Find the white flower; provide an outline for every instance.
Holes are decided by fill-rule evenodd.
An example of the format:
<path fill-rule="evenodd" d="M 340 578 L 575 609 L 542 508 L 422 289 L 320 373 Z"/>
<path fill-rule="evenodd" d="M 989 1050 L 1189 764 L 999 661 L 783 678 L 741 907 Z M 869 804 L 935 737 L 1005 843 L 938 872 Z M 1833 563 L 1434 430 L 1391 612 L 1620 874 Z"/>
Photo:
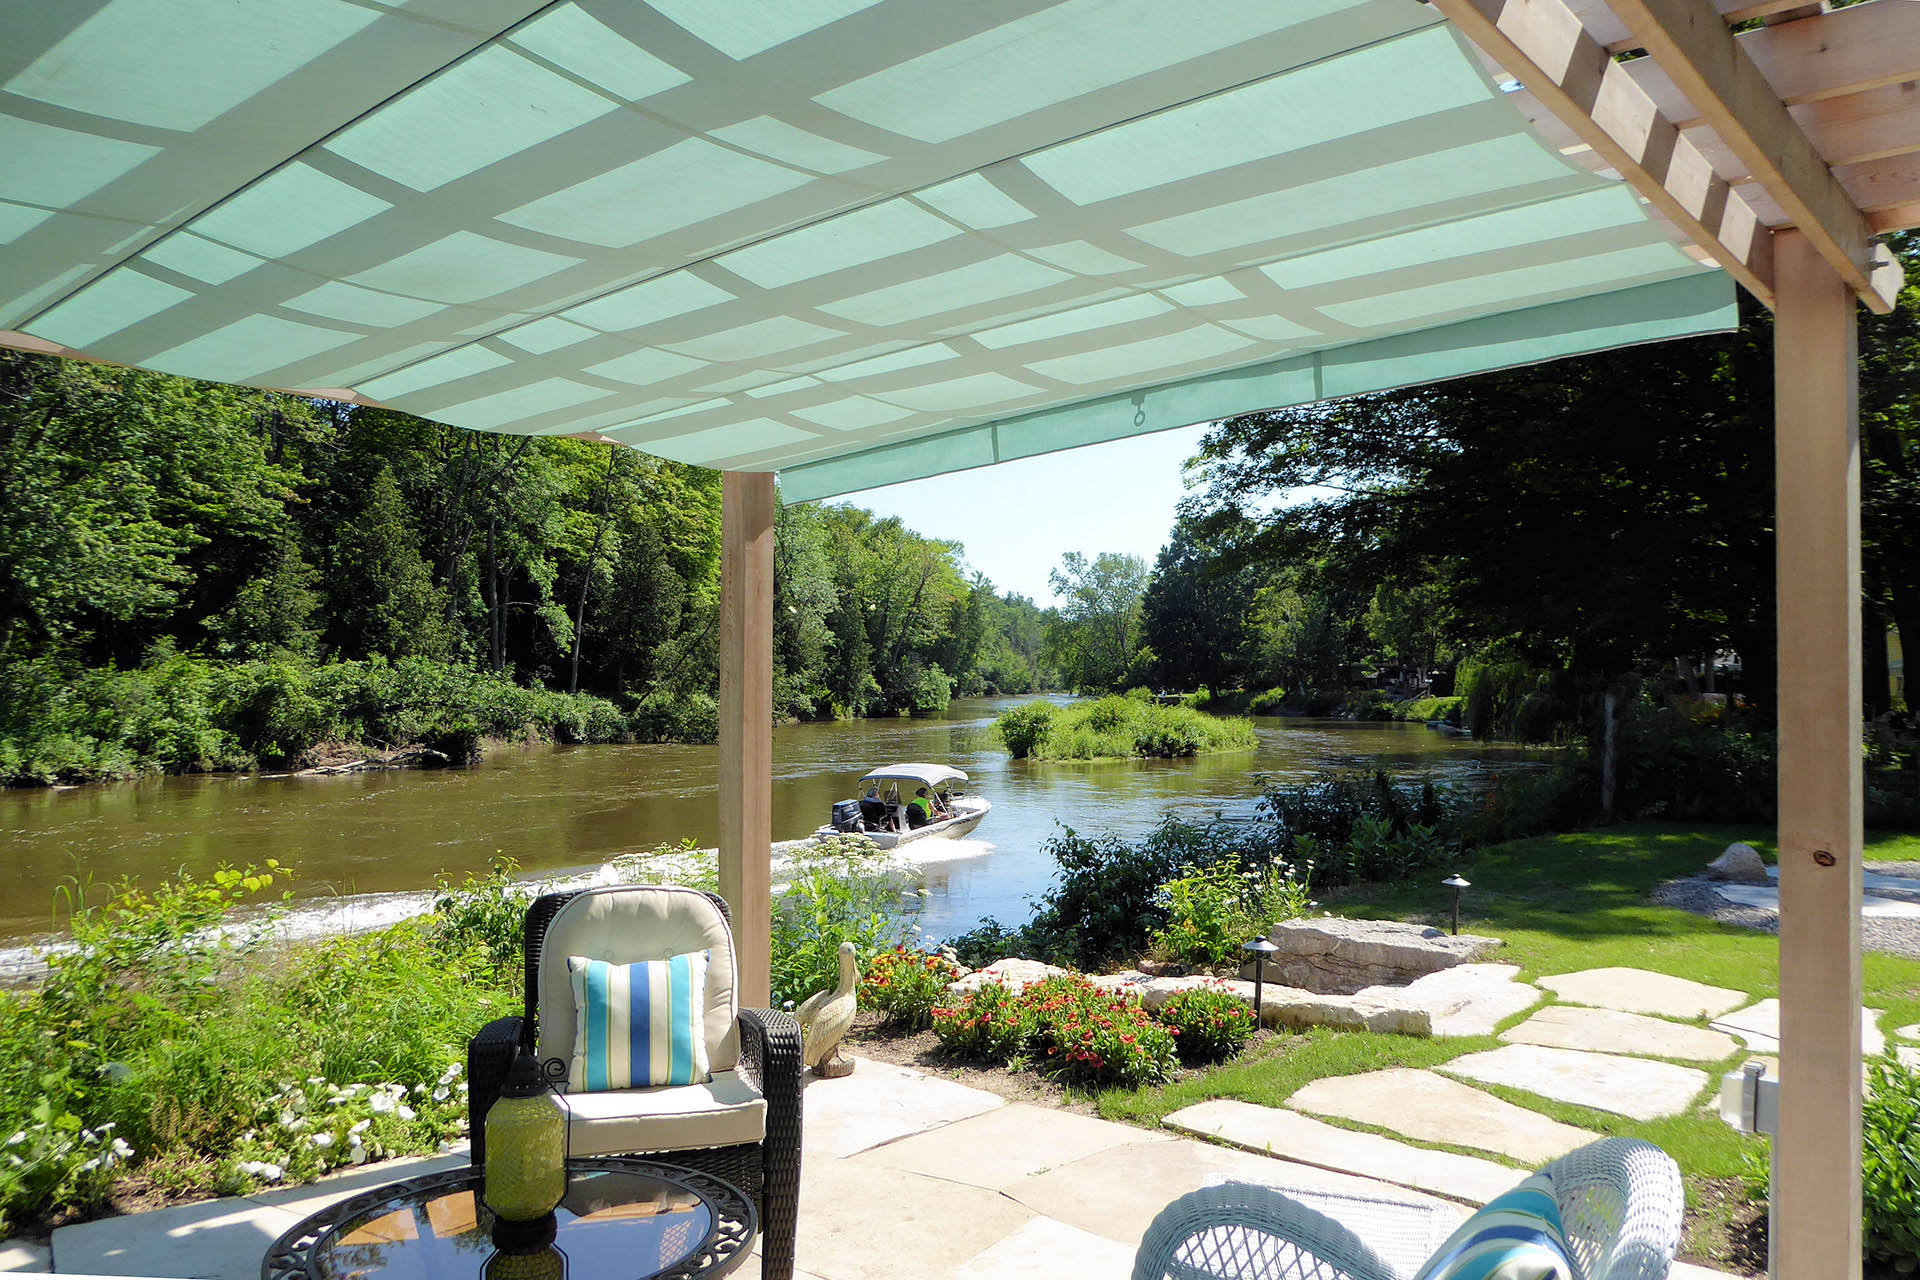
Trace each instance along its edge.
<path fill-rule="evenodd" d="M 458 1078 L 462 1072 L 461 1064 L 454 1063 L 449 1065 L 440 1077 L 438 1083 L 442 1085 L 448 1085 Z"/>
<path fill-rule="evenodd" d="M 281 1181 L 284 1176 L 284 1169 L 279 1165 L 262 1161 L 249 1160 L 241 1162 L 236 1166 L 237 1171 L 246 1176 L 254 1177 L 269 1183 Z"/>
<path fill-rule="evenodd" d="M 411 1121 L 416 1118 L 416 1113 L 414 1109 L 403 1104 L 397 1107 L 396 1112 L 397 1117 L 402 1121 Z"/>
<path fill-rule="evenodd" d="M 310 1123 L 303 1118 L 297 1118 L 284 1126 L 287 1131 L 291 1133 L 297 1133 L 305 1131 L 310 1127 Z"/>
<path fill-rule="evenodd" d="M 357 1166 L 362 1164 L 368 1159 L 368 1153 L 364 1147 L 355 1147 L 348 1154 L 347 1161 L 348 1165 Z"/>
<path fill-rule="evenodd" d="M 384 1093 L 371 1095 L 369 1102 L 369 1108 L 376 1114 L 389 1114 L 394 1112 L 397 1102 L 392 1096 Z"/>
<path fill-rule="evenodd" d="M 467 1094 L 469 1090 L 469 1086 L 468 1082 L 462 1081 L 456 1087 L 458 1093 Z"/>
<path fill-rule="evenodd" d="M 314 1148 L 323 1150 L 331 1147 L 335 1140 L 332 1134 L 324 1132 L 315 1132 L 306 1139 L 307 1145 Z"/>
<path fill-rule="evenodd" d="M 350 1136 L 356 1136 L 365 1132 L 371 1125 L 371 1119 L 362 1119 L 351 1126 L 348 1132 Z"/>
<path fill-rule="evenodd" d="M 328 1083 L 324 1077 L 315 1076 L 306 1078 L 306 1084 L 313 1086 L 324 1085 Z"/>
<path fill-rule="evenodd" d="M 5 1145 L 10 1147 L 23 1144 L 27 1140 L 27 1135 L 25 1131 L 21 1130 L 9 1137 Z"/>
<path fill-rule="evenodd" d="M 450 1098 L 451 1094 L 449 1089 L 443 1085 L 434 1089 L 431 1095 L 431 1099 L 435 1102 L 444 1103 Z"/>

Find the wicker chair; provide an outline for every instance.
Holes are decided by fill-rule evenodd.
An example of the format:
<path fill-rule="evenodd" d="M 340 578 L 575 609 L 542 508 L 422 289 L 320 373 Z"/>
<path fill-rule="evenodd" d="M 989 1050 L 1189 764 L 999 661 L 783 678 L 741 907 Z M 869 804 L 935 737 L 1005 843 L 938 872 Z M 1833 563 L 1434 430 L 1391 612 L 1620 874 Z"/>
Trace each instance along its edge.
<path fill-rule="evenodd" d="M 730 919 L 720 897 L 685 888 L 610 887 L 541 896 L 526 914 L 525 1015 L 490 1022 L 468 1045 L 469 1113 L 473 1165 L 485 1164 L 484 1117 L 497 1096 L 520 1045 L 532 1047 L 547 1079 L 564 1088 L 574 1032 L 573 1000 L 565 962 L 570 953 L 624 964 L 706 947 L 710 960 L 706 1032 L 714 1076 L 712 1084 L 565 1095 L 561 1099 L 569 1114 L 569 1144 L 574 1155 L 660 1154 L 669 1162 L 720 1176 L 744 1190 L 756 1204 L 761 1226 L 762 1273 L 770 1280 L 789 1280 L 793 1272 L 801 1148 L 802 1068 L 800 1030 L 787 1013 L 737 1007 Z"/>
<path fill-rule="evenodd" d="M 1151 1224 L 1137 1253 L 1132 1280 L 1406 1280 L 1450 1234 L 1456 1222 L 1424 1205 L 1343 1194 L 1283 1191 L 1270 1187 L 1232 1182 L 1191 1192 L 1168 1205 Z M 1668 1274 L 1680 1236 L 1684 1202 L 1680 1173 L 1673 1161 L 1656 1147 L 1632 1139 L 1603 1139 L 1547 1165 L 1580 1280 L 1661 1280 Z"/>

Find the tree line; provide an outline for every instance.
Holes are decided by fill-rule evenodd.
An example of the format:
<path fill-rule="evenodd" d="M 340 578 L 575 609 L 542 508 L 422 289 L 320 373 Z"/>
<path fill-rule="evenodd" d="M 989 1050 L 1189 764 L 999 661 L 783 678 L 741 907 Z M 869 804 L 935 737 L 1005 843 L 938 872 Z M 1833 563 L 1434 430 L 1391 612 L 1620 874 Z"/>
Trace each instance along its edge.
<path fill-rule="evenodd" d="M 180 654 L 211 664 L 448 664 L 526 686 L 670 712 L 663 736 L 703 736 L 716 686 L 720 474 L 596 442 L 459 431 L 401 413 L 17 353 L 0 353 L 0 702 L 0 733 L 21 740 L 82 672 L 135 671 Z M 1055 679 L 1042 645 L 1047 612 L 968 570 L 963 549 L 851 506 L 783 506 L 776 527 L 775 714 L 784 717 L 862 716 L 938 710 L 955 694 L 1037 690 Z"/>

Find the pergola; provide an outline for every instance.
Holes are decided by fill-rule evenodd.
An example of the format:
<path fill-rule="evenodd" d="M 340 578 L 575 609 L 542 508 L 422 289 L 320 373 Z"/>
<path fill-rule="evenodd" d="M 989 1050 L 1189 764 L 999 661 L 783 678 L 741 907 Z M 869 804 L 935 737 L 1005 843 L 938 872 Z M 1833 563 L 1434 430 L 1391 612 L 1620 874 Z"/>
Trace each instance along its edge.
<path fill-rule="evenodd" d="M 773 483 L 797 501 L 1252 411 L 1733 326 L 1735 283 L 1775 311 L 1778 469 L 1782 1094 L 1777 1176 L 1779 1276 L 1822 1280 L 1860 1274 L 1860 643 L 1855 301 L 1888 311 L 1901 273 L 1876 236 L 1920 223 L 1920 6 L 1876 0 L 1838 11 L 1794 0 L 1010 0 L 939 6 L 904 0 L 74 0 L 10 7 L 0 67 L 0 345 L 396 408 L 478 431 L 584 435 L 723 470 L 721 877 L 741 926 L 744 998 L 767 997 Z"/>

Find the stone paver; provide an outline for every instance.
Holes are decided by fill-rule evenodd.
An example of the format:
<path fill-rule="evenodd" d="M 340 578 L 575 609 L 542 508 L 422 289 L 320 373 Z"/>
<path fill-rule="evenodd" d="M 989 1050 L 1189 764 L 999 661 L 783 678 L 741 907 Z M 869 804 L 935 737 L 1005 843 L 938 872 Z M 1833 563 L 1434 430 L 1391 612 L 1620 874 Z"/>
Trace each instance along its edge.
<path fill-rule="evenodd" d="M 1542 997 L 1537 987 L 1515 981 L 1520 967 L 1500 963 L 1465 964 L 1419 978 L 1403 987 L 1371 987 L 1360 992 L 1358 997 L 1395 1000 L 1429 1012 L 1433 1036 L 1474 1036 L 1491 1034 L 1501 1021 L 1535 1005 Z"/>
<path fill-rule="evenodd" d="M 1222 1098 L 1172 1112 L 1162 1123 L 1176 1131 L 1220 1139 L 1249 1150 L 1323 1168 L 1370 1177 L 1480 1206 L 1513 1187 L 1523 1175 L 1520 1171 L 1487 1160 L 1412 1146 L 1383 1136 L 1338 1128 L 1293 1111 Z"/>
<path fill-rule="evenodd" d="M 1445 1204 L 1435 1198 L 1375 1181 L 1197 1141 L 1177 1138 L 1166 1142 L 1123 1144 L 1012 1184 L 1002 1192 L 1037 1213 L 1134 1249 L 1155 1215 L 1175 1198 L 1199 1187 L 1234 1180 L 1279 1186 L 1351 1191 L 1363 1195 L 1430 1204 Z M 1468 1209 L 1452 1205 L 1463 1219 Z M 804 1251 L 801 1260 L 817 1265 Z"/>
<path fill-rule="evenodd" d="M 37 1272 L 43 1273 L 51 1270 L 50 1251 L 44 1246 L 25 1244 L 8 1244 L 0 1247 L 0 1273 Z"/>
<path fill-rule="evenodd" d="M 1770 997 L 1718 1018 L 1709 1024 L 1711 1028 L 1736 1036 L 1756 1053 L 1779 1054 L 1779 1001 Z M 1873 1056 L 1883 1052 L 1886 1042 L 1878 1024 L 1881 1011 L 1863 1008 L 1861 1041 L 1862 1055 Z"/>
<path fill-rule="evenodd" d="M 1779 914 L 1780 893 L 1776 885 L 1740 885 L 1715 883 L 1713 891 L 1732 902 Z M 1903 919 L 1920 919 L 1920 903 L 1865 894 L 1861 900 L 1861 914 L 1863 918 Z M 1913 881 L 1908 881 L 1903 887 L 1909 888 L 1920 887 Z"/>
<path fill-rule="evenodd" d="M 845 1160 L 818 1160 L 810 1167 L 803 1159 L 796 1256 L 799 1265 L 834 1280 L 893 1280 L 906 1272 L 930 1277 L 946 1274 L 1035 1218 L 1034 1212 L 995 1192 L 900 1170 L 877 1171 Z"/>
<path fill-rule="evenodd" d="M 852 1158 L 854 1164 L 907 1170 L 972 1186 L 1000 1190 L 1022 1179 L 1125 1143 L 1171 1140 L 1148 1130 L 1114 1124 L 1052 1108 L 1014 1104 L 869 1150 Z"/>
<path fill-rule="evenodd" d="M 1568 1002 L 1630 1012 L 1684 1019 L 1719 1016 L 1740 1006 L 1749 999 L 1747 993 L 1703 984 L 1669 975 L 1627 967 L 1608 967 L 1542 977 L 1538 983 Z"/>
<path fill-rule="evenodd" d="M 1920 1070 L 1920 1046 L 1897 1046 L 1893 1049 L 1894 1057 L 1909 1069 Z"/>
<path fill-rule="evenodd" d="M 1478 1081 L 1520 1089 L 1558 1101 L 1646 1120 L 1683 1113 L 1709 1082 L 1705 1071 L 1652 1060 L 1531 1044 L 1511 1044 L 1495 1050 L 1467 1055 L 1443 1064 L 1443 1071 Z"/>
<path fill-rule="evenodd" d="M 805 1087 L 803 1137 L 804 1157 L 842 1157 L 1005 1105 L 997 1095 L 970 1088 L 908 1068 L 861 1058 L 854 1073 L 837 1079 L 809 1078 Z"/>
<path fill-rule="evenodd" d="M 1500 1035 L 1501 1039 L 1513 1043 L 1718 1063 L 1739 1050 L 1740 1042 L 1723 1032 L 1615 1010 L 1570 1006 L 1548 1006 Z"/>
<path fill-rule="evenodd" d="M 1912 1024 L 1896 1029 L 1893 1034 L 1897 1038 L 1909 1041 L 1920 1041 L 1920 1024 Z"/>
<path fill-rule="evenodd" d="M 1493 1152 L 1534 1168 L 1602 1136 L 1545 1117 L 1429 1071 L 1397 1068 L 1349 1076 L 1325 1078 L 1308 1084 L 1286 1101 L 1289 1108 L 1389 1128 L 1415 1140 Z"/>
<path fill-rule="evenodd" d="M 1030 1221 L 949 1273 L 950 1280 L 1054 1280 L 1069 1275 L 1081 1280 L 1128 1280 L 1132 1272 L 1135 1248 L 1041 1216 Z"/>
<path fill-rule="evenodd" d="M 299 1214 L 263 1206 L 244 1199 L 223 1199 L 58 1228 L 52 1234 L 53 1260 L 58 1271 L 114 1276 L 185 1277 L 200 1280 L 253 1280 L 259 1275 L 260 1259 L 270 1244 L 301 1218 Z"/>

